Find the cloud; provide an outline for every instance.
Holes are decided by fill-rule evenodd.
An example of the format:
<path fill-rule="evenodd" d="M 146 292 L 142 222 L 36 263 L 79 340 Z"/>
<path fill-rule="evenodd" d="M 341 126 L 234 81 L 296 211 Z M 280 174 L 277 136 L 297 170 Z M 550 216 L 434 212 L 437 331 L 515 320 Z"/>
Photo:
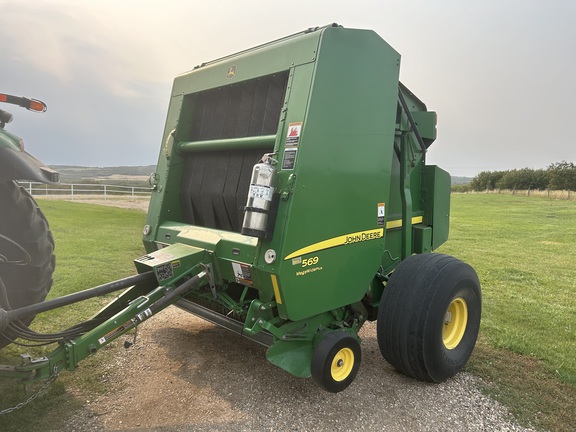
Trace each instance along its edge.
<path fill-rule="evenodd" d="M 105 9 L 94 8 L 90 3 L 66 2 L 19 2 L 10 4 L 3 11 L 1 21 L 2 26 L 3 42 L 8 51 L 8 58 L 35 69 L 39 74 L 48 75 L 62 83 L 70 82 L 78 77 L 84 77 L 109 91 L 115 97 L 132 97 L 145 95 L 142 83 L 157 82 L 165 78 L 161 63 L 152 59 L 143 67 L 152 40 L 141 40 L 142 33 L 132 33 L 130 25 L 119 25 L 119 16 L 113 16 Z"/>
<path fill-rule="evenodd" d="M 174 0 L 167 2 L 124 0 L 76 1 L 68 0 L 3 1 L 0 17 L 0 57 L 3 63 L 0 90 L 44 99 L 49 105 L 47 114 L 33 117 L 27 112 L 17 111 L 11 130 L 24 137 L 35 154 L 50 163 L 115 164 L 153 163 L 157 156 L 173 77 L 197 65 L 314 26 L 337 22 L 351 28 L 373 29 L 402 54 L 401 80 L 439 116 L 438 140 L 430 149 L 429 160 L 458 174 L 472 175 L 480 170 L 546 166 L 553 161 L 576 159 L 568 128 L 575 114 L 572 99 L 576 91 L 576 60 L 572 54 L 576 31 L 570 20 L 576 13 L 575 2 L 553 2 L 553 6 L 538 1 L 508 2 L 489 0 L 480 3 L 449 1 L 382 2 L 377 0 L 337 1 L 331 0 L 279 2 L 216 0 L 209 2 Z"/>

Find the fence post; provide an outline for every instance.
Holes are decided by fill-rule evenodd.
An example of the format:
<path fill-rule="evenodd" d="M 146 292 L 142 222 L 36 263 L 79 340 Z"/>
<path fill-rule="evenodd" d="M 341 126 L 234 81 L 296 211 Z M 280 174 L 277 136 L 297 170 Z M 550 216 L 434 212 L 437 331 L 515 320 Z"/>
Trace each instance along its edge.
<path fill-rule="evenodd" d="M 73 201 L 74 199 L 74 186 L 73 184 L 69 185 L 71 186 L 71 195 Z"/>
<path fill-rule="evenodd" d="M 104 185 L 104 195 L 106 201 L 107 199 L 107 185 Z"/>
<path fill-rule="evenodd" d="M 132 193 L 132 197 L 133 199 L 135 195 L 134 192 L 134 187 L 131 188 Z"/>

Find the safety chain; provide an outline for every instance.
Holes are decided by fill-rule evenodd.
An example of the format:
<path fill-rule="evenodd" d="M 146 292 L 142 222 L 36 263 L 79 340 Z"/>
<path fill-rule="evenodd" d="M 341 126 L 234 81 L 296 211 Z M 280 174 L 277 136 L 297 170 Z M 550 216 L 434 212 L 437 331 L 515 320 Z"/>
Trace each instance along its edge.
<path fill-rule="evenodd" d="M 58 371 L 58 366 L 54 366 L 53 372 L 51 376 L 47 379 L 44 385 L 40 388 L 38 392 L 33 395 L 25 401 L 20 403 L 13 407 L 5 409 L 0 411 L 0 415 L 8 414 L 24 407 L 33 401 L 45 392 L 52 383 L 57 379 L 59 374 Z"/>

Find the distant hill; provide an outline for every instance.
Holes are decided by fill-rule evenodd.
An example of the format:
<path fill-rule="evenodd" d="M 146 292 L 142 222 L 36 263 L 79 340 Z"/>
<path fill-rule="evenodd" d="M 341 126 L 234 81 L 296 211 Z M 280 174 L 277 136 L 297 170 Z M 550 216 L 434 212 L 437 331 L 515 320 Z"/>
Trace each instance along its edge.
<path fill-rule="evenodd" d="M 157 170 L 155 165 L 141 166 L 96 167 L 73 166 L 65 165 L 51 165 L 51 167 L 60 173 L 60 183 L 94 183 L 137 186 L 147 186 L 149 175 Z"/>
<path fill-rule="evenodd" d="M 462 185 L 467 184 L 471 182 L 473 178 L 468 177 L 464 177 L 452 176 L 451 179 L 451 184 L 454 185 Z"/>

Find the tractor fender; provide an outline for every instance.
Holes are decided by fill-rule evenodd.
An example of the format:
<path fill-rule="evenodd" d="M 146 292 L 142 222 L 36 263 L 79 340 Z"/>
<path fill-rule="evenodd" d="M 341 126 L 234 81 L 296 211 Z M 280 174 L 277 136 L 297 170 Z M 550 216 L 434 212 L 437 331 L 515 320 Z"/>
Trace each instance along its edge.
<path fill-rule="evenodd" d="M 0 129 L 0 181 L 17 180 L 23 180 L 36 181 L 46 183 L 55 183 L 59 181 L 59 173 L 50 168 L 23 149 L 22 141 L 16 136 L 4 130 Z"/>

